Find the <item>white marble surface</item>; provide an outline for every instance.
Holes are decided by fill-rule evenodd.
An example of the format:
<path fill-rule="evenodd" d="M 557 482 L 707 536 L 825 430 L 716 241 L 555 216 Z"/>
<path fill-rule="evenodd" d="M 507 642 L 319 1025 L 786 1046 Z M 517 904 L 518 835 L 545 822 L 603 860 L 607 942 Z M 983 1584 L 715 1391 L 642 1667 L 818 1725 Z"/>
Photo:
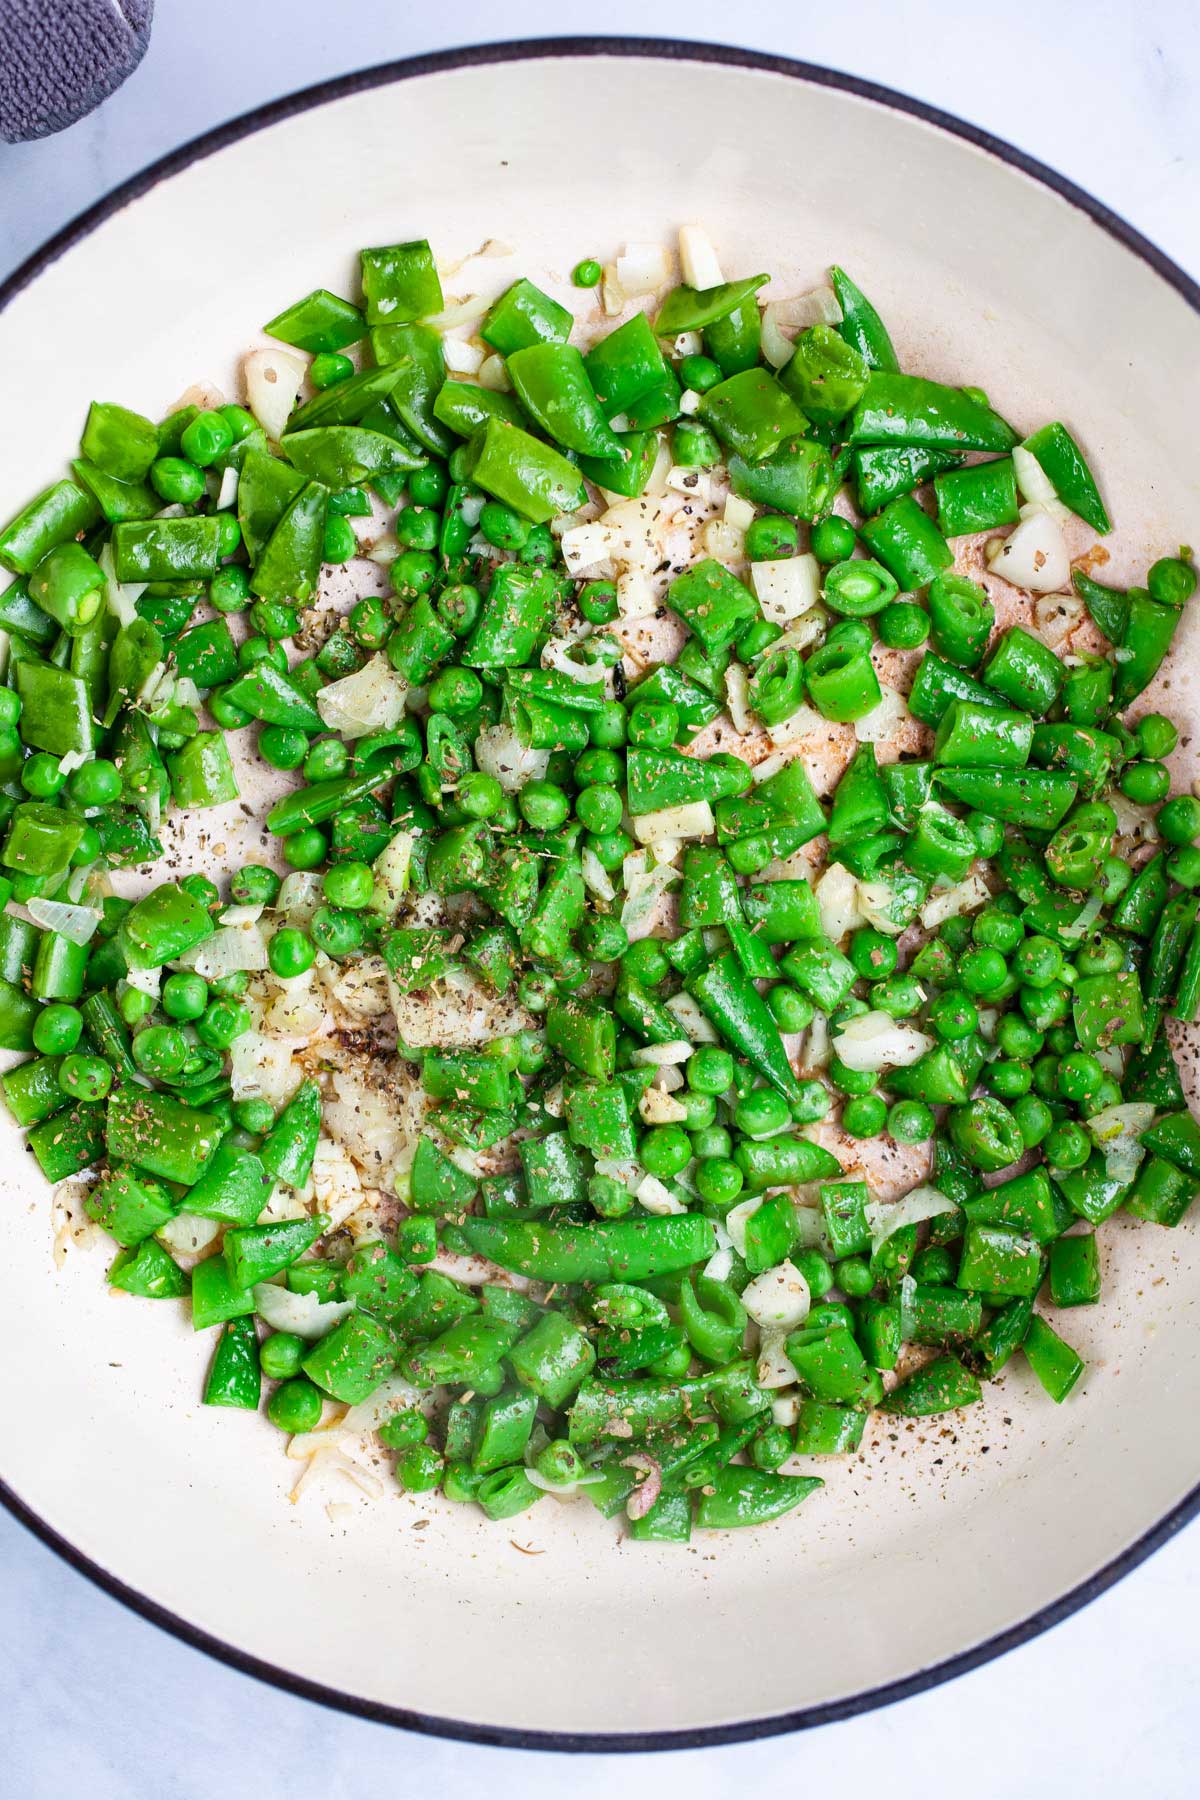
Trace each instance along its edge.
<path fill-rule="evenodd" d="M 0 1516 L 0 1800 L 58 1800 L 68 1792 L 96 1800 L 204 1800 L 219 1795 L 355 1800 L 368 1783 L 402 1794 L 475 1785 L 533 1800 L 569 1785 L 582 1799 L 619 1783 L 707 1800 L 747 1783 L 886 1792 L 891 1800 L 928 1800 L 970 1771 L 974 1795 L 1107 1799 L 1139 1790 L 1161 1800 L 1195 1794 L 1200 1734 L 1193 1673 L 1200 1653 L 1200 1525 L 1193 1525 L 1115 1590 L 1038 1641 L 952 1684 L 891 1709 L 795 1738 L 662 1758 L 571 1758 L 482 1749 L 409 1736 L 326 1712 L 235 1674 L 156 1631 L 69 1570 L 4 1514 Z M 502 17 L 509 36 L 540 36 L 564 26 L 742 42 L 846 69 L 915 94 L 1008 138 L 1083 184 L 1200 276 L 1200 12 L 1192 0 L 1012 0 L 984 30 L 977 8 L 960 0 L 846 1 L 828 9 L 761 0 L 733 11 L 707 0 L 652 9 L 616 0 L 601 12 L 511 0 Z M 420 11 L 377 0 L 337 8 L 324 0 L 160 0 L 152 47 L 140 70 L 101 112 L 53 141 L 0 151 L 0 276 L 109 187 L 191 136 L 264 100 L 370 62 L 494 37 L 495 9 L 461 1 Z M 222 279 L 216 257 L 198 273 Z"/>

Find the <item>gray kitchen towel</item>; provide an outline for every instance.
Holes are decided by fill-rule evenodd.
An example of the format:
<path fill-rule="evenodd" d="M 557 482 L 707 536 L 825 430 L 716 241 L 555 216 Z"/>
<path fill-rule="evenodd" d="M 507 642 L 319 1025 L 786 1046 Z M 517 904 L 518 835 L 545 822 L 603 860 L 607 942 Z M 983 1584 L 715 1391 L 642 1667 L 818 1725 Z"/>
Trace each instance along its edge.
<path fill-rule="evenodd" d="M 148 45 L 154 0 L 0 0 L 0 139 L 13 143 L 48 135 L 70 125 L 102 102 L 137 67 Z"/>

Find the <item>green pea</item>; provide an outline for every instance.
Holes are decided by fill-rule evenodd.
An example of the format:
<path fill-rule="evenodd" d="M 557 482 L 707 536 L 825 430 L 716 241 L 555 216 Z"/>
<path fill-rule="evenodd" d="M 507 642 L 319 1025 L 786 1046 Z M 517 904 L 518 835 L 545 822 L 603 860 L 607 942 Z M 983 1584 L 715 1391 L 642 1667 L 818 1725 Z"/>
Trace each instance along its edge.
<path fill-rule="evenodd" d="M 1007 965 L 999 951 L 988 947 L 978 947 L 964 952 L 959 964 L 959 978 L 964 989 L 973 996 L 984 999 L 998 993 L 1005 983 L 1008 975 Z"/>
<path fill-rule="evenodd" d="M 1116 973 L 1123 967 L 1125 959 L 1124 947 L 1116 937 L 1103 933 L 1097 933 L 1076 951 L 1074 960 L 1077 973 L 1083 977 Z"/>
<path fill-rule="evenodd" d="M 1048 938 L 1036 934 L 1025 939 L 1014 954 L 1013 971 L 1025 986 L 1036 989 L 1048 988 L 1058 980 L 1064 966 L 1064 958 L 1060 947 Z"/>
<path fill-rule="evenodd" d="M 85 1102 L 95 1102 L 104 1098 L 112 1088 L 113 1070 L 101 1056 L 76 1052 L 65 1055 L 59 1068 L 58 1079 L 62 1091 L 74 1099 Z"/>
<path fill-rule="evenodd" d="M 948 1042 L 955 1042 L 969 1036 L 978 1029 L 978 1011 L 971 997 L 961 989 L 946 989 L 930 1002 L 927 1017 L 930 1028 L 939 1039 Z"/>
<path fill-rule="evenodd" d="M 519 552 L 519 560 L 523 563 L 533 565 L 548 565 L 554 561 L 557 555 L 557 543 L 548 525 L 532 525 Z"/>
<path fill-rule="evenodd" d="M 662 749 L 671 748 L 679 733 L 679 713 L 675 706 L 666 702 L 642 702 L 634 704 L 628 716 L 627 732 L 630 742 Z"/>
<path fill-rule="evenodd" d="M 606 580 L 594 580 L 585 584 L 578 596 L 578 604 L 581 615 L 588 622 L 597 626 L 608 625 L 619 617 L 619 604 L 616 583 Z"/>
<path fill-rule="evenodd" d="M 306 1376 L 300 1374 L 282 1382 L 271 1395 L 266 1409 L 269 1420 L 285 1433 L 300 1434 L 313 1430 L 322 1416 L 323 1400 L 320 1391 Z"/>
<path fill-rule="evenodd" d="M 77 1008 L 65 1003 L 57 1002 L 46 1005 L 36 1018 L 32 1028 L 33 1047 L 43 1055 L 67 1054 L 74 1050 L 82 1035 L 83 1019 Z"/>
<path fill-rule="evenodd" d="M 837 1261 L 833 1267 L 834 1284 L 849 1298 L 864 1298 L 870 1294 L 876 1283 L 867 1261 L 858 1256 L 850 1256 Z"/>
<path fill-rule="evenodd" d="M 629 945 L 621 959 L 623 972 L 646 988 L 654 989 L 670 974 L 671 965 L 660 942 L 652 938 L 643 938 Z"/>
<path fill-rule="evenodd" d="M 272 600 L 258 599 L 251 606 L 249 618 L 253 631 L 273 642 L 277 642 L 293 638 L 299 629 L 299 615 L 294 607 L 286 603 Z"/>
<path fill-rule="evenodd" d="M 1136 804 L 1153 805 L 1166 798 L 1170 790 L 1170 772 L 1163 763 L 1150 761 L 1135 761 L 1127 764 L 1119 777 L 1119 786 L 1122 793 Z"/>
<path fill-rule="evenodd" d="M 695 1050 L 685 1066 L 685 1075 L 688 1087 L 695 1092 L 719 1097 L 728 1092 L 734 1081 L 734 1061 L 729 1052 L 717 1045 L 704 1045 Z"/>
<path fill-rule="evenodd" d="M 747 558 L 752 562 L 779 560 L 795 555 L 798 544 L 798 527 L 794 520 L 775 514 L 765 514 L 754 519 L 745 532 L 745 550 Z"/>
<path fill-rule="evenodd" d="M 328 513 L 325 524 L 322 549 L 322 561 L 332 564 L 341 564 L 351 559 L 357 552 L 357 540 L 349 519 L 340 514 Z"/>
<path fill-rule="evenodd" d="M 73 770 L 68 785 L 72 799 L 83 807 L 108 807 L 119 799 L 122 792 L 122 778 L 115 764 L 105 758 L 97 758 Z"/>
<path fill-rule="evenodd" d="M 581 952 L 597 961 L 610 962 L 618 960 L 629 947 L 628 935 L 618 919 L 613 915 L 591 914 L 584 921 L 579 933 L 579 941 Z"/>
<path fill-rule="evenodd" d="M 651 1127 L 643 1135 L 639 1143 L 638 1158 L 647 1173 L 661 1180 L 667 1180 L 682 1172 L 692 1159 L 691 1143 L 686 1131 L 678 1123 Z"/>
<path fill-rule="evenodd" d="M 314 914 L 309 927 L 313 943 L 332 958 L 340 959 L 361 949 L 365 935 L 363 922 L 359 913 L 335 907 L 321 906 Z"/>
<path fill-rule="evenodd" d="M 414 471 L 408 476 L 408 489 L 410 498 L 414 504 L 426 507 L 441 507 L 446 497 L 449 486 L 449 479 L 445 466 L 438 461 L 431 461 L 424 466 Z"/>
<path fill-rule="evenodd" d="M 1054 1116 L 1048 1104 L 1039 1095 L 1029 1094 L 1016 1101 L 1011 1109 L 1027 1151 L 1042 1143 L 1054 1122 Z"/>
<path fill-rule="evenodd" d="M 792 1453 L 792 1438 L 786 1429 L 772 1425 L 759 1434 L 750 1445 L 750 1460 L 755 1468 L 767 1472 L 777 1471 Z"/>
<path fill-rule="evenodd" d="M 22 708 L 20 696 L 14 689 L 5 688 L 0 690 L 0 725 L 7 727 L 15 725 L 20 717 Z"/>
<path fill-rule="evenodd" d="M 842 1128 L 849 1136 L 859 1139 L 874 1137 L 883 1131 L 887 1116 L 887 1103 L 877 1093 L 851 1097 L 845 1102 L 842 1113 Z"/>
<path fill-rule="evenodd" d="M 1143 716 L 1134 727 L 1138 755 L 1149 760 L 1160 760 L 1170 755 L 1176 747 L 1178 740 L 1178 732 L 1172 721 L 1161 714 L 1151 713 Z"/>
<path fill-rule="evenodd" d="M 1028 1060 L 1039 1054 L 1044 1046 L 1044 1034 L 1017 1012 L 1008 1012 L 1000 1019 L 997 1029 L 997 1044 L 1004 1056 L 1020 1060 Z"/>
<path fill-rule="evenodd" d="M 914 602 L 897 600 L 889 603 L 878 614 L 875 621 L 880 641 L 885 647 L 900 650 L 915 649 L 925 642 L 930 633 L 930 619 L 924 608 Z"/>
<path fill-rule="evenodd" d="M 208 1003 L 209 993 L 208 984 L 199 974 L 189 971 L 181 971 L 169 975 L 163 984 L 161 999 L 162 1010 L 173 1020 L 182 1023 L 190 1022 L 200 1017 Z"/>
<path fill-rule="evenodd" d="M 460 777 L 456 794 L 457 804 L 468 817 L 481 820 L 491 818 L 499 809 L 505 797 L 497 777 L 482 771 L 469 771 Z"/>
<path fill-rule="evenodd" d="M 233 1102 L 232 1113 L 234 1121 L 238 1127 L 256 1136 L 264 1136 L 271 1128 L 274 1122 L 274 1110 L 269 1102 L 265 1098 L 250 1097 Z"/>
<path fill-rule="evenodd" d="M 325 898 L 334 906 L 342 909 L 359 910 L 369 905 L 374 893 L 375 879 L 373 871 L 368 864 L 360 860 L 349 860 L 335 864 L 322 877 L 322 887 Z"/>
<path fill-rule="evenodd" d="M 571 278 L 573 285 L 582 289 L 590 289 L 599 285 L 603 272 L 601 264 L 596 259 L 588 258 L 577 263 L 572 271 Z"/>
<path fill-rule="evenodd" d="M 623 757 L 614 749 L 590 748 L 581 753 L 575 765 L 574 774 L 575 783 L 578 788 L 596 785 L 620 787 L 625 780 L 625 766 Z"/>
<path fill-rule="evenodd" d="M 895 1141 L 908 1145 L 925 1142 L 933 1135 L 935 1119 L 930 1107 L 922 1101 L 913 1099 L 902 1099 L 893 1103 L 887 1113 L 887 1130 Z"/>
<path fill-rule="evenodd" d="M 1089 1098 L 1099 1086 L 1104 1077 L 1105 1071 L 1097 1058 L 1088 1052 L 1074 1050 L 1064 1055 L 1059 1065 L 1057 1078 L 1059 1091 L 1065 1099 L 1078 1102 Z"/>
<path fill-rule="evenodd" d="M 1033 1084 L 1033 1072 L 1028 1062 L 1001 1058 L 990 1063 L 983 1071 L 983 1078 L 988 1090 L 999 1098 L 1005 1100 L 1016 1099 L 1029 1092 Z"/>
<path fill-rule="evenodd" d="M 819 562 L 830 565 L 849 559 L 853 554 L 857 540 L 854 528 L 849 521 L 837 515 L 830 514 L 813 525 L 810 534 L 810 549 Z"/>
<path fill-rule="evenodd" d="M 571 810 L 569 798 L 558 785 L 548 780 L 535 779 L 526 783 L 518 797 L 517 804 L 522 817 L 531 828 L 540 831 L 554 831 L 566 822 Z"/>
<path fill-rule="evenodd" d="M 865 927 L 852 932 L 849 943 L 849 957 L 859 975 L 869 980 L 886 978 L 894 972 L 898 963 L 898 951 L 894 940 L 879 931 Z"/>
<path fill-rule="evenodd" d="M 347 616 L 347 626 L 354 641 L 364 649 L 377 650 L 385 644 L 392 628 L 392 621 L 382 601 L 376 596 L 368 596 L 356 602 Z"/>
<path fill-rule="evenodd" d="M 395 1451 L 406 1450 L 425 1443 L 428 1437 L 428 1422 L 422 1413 L 413 1408 L 406 1408 L 389 1416 L 379 1428 L 379 1437 L 386 1447 Z"/>
<path fill-rule="evenodd" d="M 425 552 L 433 551 L 438 544 L 440 529 L 439 516 L 435 509 L 415 506 L 404 507 L 397 515 L 395 523 L 395 534 L 399 542 L 407 548 Z"/>
<path fill-rule="evenodd" d="M 330 737 L 311 744 L 302 766 L 305 780 L 310 783 L 339 777 L 347 771 L 350 761 L 349 749 L 340 739 Z"/>
<path fill-rule="evenodd" d="M 182 1071 L 189 1055 L 189 1044 L 182 1031 L 176 1025 L 164 1026 L 148 1026 L 133 1037 L 131 1047 L 134 1061 L 143 1072 L 155 1078 L 168 1081 Z"/>
<path fill-rule="evenodd" d="M 303 974 L 312 966 L 315 956 L 315 949 L 311 940 L 303 931 L 294 927 L 281 927 L 271 938 L 268 945 L 268 962 L 272 972 L 281 979 L 288 979 Z"/>
<path fill-rule="evenodd" d="M 831 1096 L 822 1082 L 814 1077 L 797 1082 L 797 1098 L 792 1102 L 791 1113 L 793 1121 L 798 1124 L 815 1123 L 827 1117 L 832 1105 Z"/>
<path fill-rule="evenodd" d="M 306 1340 L 295 1334 L 287 1332 L 275 1332 L 268 1336 L 260 1345 L 259 1358 L 262 1371 L 268 1378 L 275 1380 L 286 1380 L 299 1374 L 302 1363 L 310 1348 Z"/>
<path fill-rule="evenodd" d="M 845 618 L 830 627 L 826 635 L 826 643 L 869 654 L 874 641 L 874 634 L 871 626 L 865 619 Z"/>
<path fill-rule="evenodd" d="M 531 529 L 529 523 L 510 507 L 498 501 L 488 501 L 482 508 L 479 519 L 479 530 L 487 542 L 498 548 L 515 551 L 520 550 L 526 545 Z"/>
<path fill-rule="evenodd" d="M 103 845 L 99 832 L 91 824 L 85 826 L 77 846 L 70 859 L 73 867 L 88 867 L 99 858 L 103 850 Z"/>
<path fill-rule="evenodd" d="M 56 796 L 66 784 L 67 778 L 61 770 L 58 757 L 45 752 L 36 752 L 25 761 L 20 776 L 21 784 L 32 798 L 42 800 L 50 799 Z"/>
<path fill-rule="evenodd" d="M 768 1008 L 781 1031 L 791 1033 L 803 1031 L 813 1022 L 814 1008 L 812 1002 L 796 988 L 785 982 L 781 982 L 772 987 L 766 995 Z"/>
<path fill-rule="evenodd" d="M 1074 1121 L 1068 1120 L 1055 1125 L 1045 1138 L 1043 1148 L 1047 1162 L 1053 1167 L 1069 1170 L 1080 1168 L 1088 1161 L 1092 1147 L 1090 1138 L 1084 1127 Z"/>
<path fill-rule="evenodd" d="M 722 370 L 714 360 L 702 354 L 689 354 L 682 359 L 678 368 L 678 376 L 685 389 L 702 394 L 719 384 L 724 378 Z"/>
<path fill-rule="evenodd" d="M 205 478 L 201 469 L 182 457 L 169 456 L 155 459 L 149 470 L 149 483 L 167 504 L 193 505 L 205 493 Z"/>
<path fill-rule="evenodd" d="M 474 626 L 482 608 L 482 597 L 477 587 L 467 582 L 454 582 L 442 590 L 436 601 L 437 609 L 448 627 L 455 636 L 465 636 Z"/>
<path fill-rule="evenodd" d="M 130 987 L 121 992 L 118 998 L 118 1009 L 125 1024 L 133 1030 L 154 1011 L 155 1003 L 153 998 L 140 990 Z"/>
<path fill-rule="evenodd" d="M 765 1138 L 784 1130 L 790 1122 L 790 1107 L 785 1097 L 772 1088 L 764 1087 L 754 1089 L 738 1100 L 734 1108 L 733 1120 L 737 1129 L 752 1138 Z"/>
<path fill-rule="evenodd" d="M 622 798 L 616 788 L 602 785 L 585 786 L 578 795 L 575 804 L 576 816 L 589 832 L 602 835 L 619 828 L 624 810 Z"/>
<path fill-rule="evenodd" d="M 250 606 L 252 598 L 249 585 L 249 576 L 247 570 L 239 565 L 228 565 L 219 569 L 209 582 L 208 600 L 215 610 L 224 614 L 232 614 L 242 612 Z"/>
<path fill-rule="evenodd" d="M 233 555 L 241 545 L 242 539 L 241 527 L 235 513 L 228 511 L 219 511 L 214 514 L 218 525 L 218 556 L 222 559 Z"/>
<path fill-rule="evenodd" d="M 413 598 L 424 592 L 432 585 L 437 573 L 436 559 L 431 552 L 413 549 L 409 549 L 402 552 L 391 564 L 390 578 L 394 593 L 405 598 Z"/>
<path fill-rule="evenodd" d="M 267 866 L 259 864 L 244 865 L 230 880 L 230 897 L 239 905 L 272 906 L 278 895 L 281 883 L 277 874 Z"/>
<path fill-rule="evenodd" d="M 354 373 L 354 365 L 348 357 L 336 352 L 323 351 L 314 355 L 308 369 L 309 380 L 317 391 L 323 391 L 345 380 Z"/>
<path fill-rule="evenodd" d="M 724 1208 L 732 1205 L 740 1195 L 744 1184 L 744 1176 L 737 1164 L 725 1157 L 715 1156 L 700 1161 L 695 1172 L 695 1187 L 701 1199 L 714 1206 Z"/>
<path fill-rule="evenodd" d="M 483 696 L 483 683 L 473 669 L 460 666 L 450 666 L 441 671 L 428 688 L 428 703 L 431 711 L 445 714 L 453 718 L 467 718 L 478 708 Z"/>
<path fill-rule="evenodd" d="M 258 751 L 269 767 L 282 771 L 290 771 L 301 767 L 307 754 L 309 741 L 305 732 L 298 727 L 277 725 L 264 725 L 260 731 L 258 739 Z"/>
<path fill-rule="evenodd" d="M 1169 843 L 1179 846 L 1191 844 L 1200 836 L 1200 799 L 1188 794 L 1177 796 L 1167 801 L 1160 809 L 1156 823 L 1161 836 Z"/>
<path fill-rule="evenodd" d="M 243 1000 L 217 997 L 211 999 L 204 1012 L 195 1024 L 196 1035 L 202 1044 L 213 1050 L 226 1050 L 250 1029 L 252 1021 L 249 1009 Z M 267 954 L 270 960 L 270 946 Z"/>
<path fill-rule="evenodd" d="M 1182 607 L 1191 597 L 1197 586 L 1197 574 L 1182 550 L 1179 558 L 1166 557 L 1158 560 L 1151 567 L 1145 580 L 1152 600 L 1175 607 Z"/>
<path fill-rule="evenodd" d="M 282 854 L 289 867 L 298 870 L 316 869 L 325 861 L 328 853 L 328 845 L 324 834 L 316 826 L 309 826 L 287 836 L 283 843 Z"/>

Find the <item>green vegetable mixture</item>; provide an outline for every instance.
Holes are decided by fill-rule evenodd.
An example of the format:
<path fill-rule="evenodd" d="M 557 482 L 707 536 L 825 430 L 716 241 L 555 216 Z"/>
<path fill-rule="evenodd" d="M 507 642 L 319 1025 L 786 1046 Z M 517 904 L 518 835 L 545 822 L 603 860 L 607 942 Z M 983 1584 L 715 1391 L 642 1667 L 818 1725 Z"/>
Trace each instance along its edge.
<path fill-rule="evenodd" d="M 872 1410 L 915 1419 L 975 1404 L 1018 1352 L 1056 1403 L 1084 1373 L 1057 1315 L 1102 1299 L 1101 1227 L 1120 1209 L 1159 1228 L 1178 1226 L 1200 1185 L 1200 1140 L 1172 1055 L 1168 1024 L 1200 1011 L 1200 799 L 1171 792 L 1172 722 L 1132 707 L 1157 673 L 1197 579 L 1185 549 L 1126 592 L 1068 563 L 1063 530 L 1107 534 L 1110 519 L 1083 451 L 1060 421 L 1020 438 L 983 393 L 904 372 L 879 314 L 841 268 L 792 342 L 758 294 L 768 277 L 678 286 L 599 332 L 613 271 L 579 261 L 590 349 L 572 345 L 573 315 L 526 278 L 499 296 L 448 376 L 442 287 L 428 243 L 363 250 L 357 303 L 317 289 L 265 328 L 311 361 L 285 425 L 232 403 L 151 420 L 110 401 L 90 405 L 76 461 L 0 532 L 7 676 L 0 690 L 0 1046 L 26 1055 L 0 1078 L 4 1102 L 50 1183 L 89 1173 L 86 1212 L 116 1243 L 107 1282 L 131 1296 L 188 1300 L 208 1358 L 204 1403 L 257 1410 L 291 1434 L 383 1393 L 379 1432 L 403 1489 L 477 1504 L 494 1521 L 576 1490 L 643 1541 L 776 1519 L 821 1485 L 802 1458 L 855 1454 Z M 428 1109 L 415 1151 L 393 1178 L 400 1220 L 367 1239 L 316 1209 L 311 1178 L 328 1092 L 319 1054 L 279 1109 L 236 1077 L 236 1044 L 260 1023 L 256 992 L 381 956 L 394 1003 L 468 981 L 527 1022 L 492 1041 L 390 1052 Z M 300 910 L 266 863 L 115 894 L 108 870 L 154 871 L 165 815 L 237 803 L 236 742 L 290 777 L 265 819 L 282 863 L 320 889 Z M 725 493 L 708 555 L 659 566 L 661 595 L 602 546 L 605 510 L 670 490 Z M 345 616 L 313 615 L 324 567 L 359 557 L 390 530 L 390 594 L 363 579 Z M 910 1194 L 881 1200 L 861 1167 L 877 1138 L 911 1161 Z M 839 748 L 840 775 L 825 795 L 798 751 L 815 728 Z M 1071 642 L 1033 629 L 1028 592 L 1057 594 Z M 871 727 L 900 669 L 904 754 Z M 628 654 L 645 622 L 677 633 L 667 661 Z M 224 954 L 239 930 L 262 957 Z"/>

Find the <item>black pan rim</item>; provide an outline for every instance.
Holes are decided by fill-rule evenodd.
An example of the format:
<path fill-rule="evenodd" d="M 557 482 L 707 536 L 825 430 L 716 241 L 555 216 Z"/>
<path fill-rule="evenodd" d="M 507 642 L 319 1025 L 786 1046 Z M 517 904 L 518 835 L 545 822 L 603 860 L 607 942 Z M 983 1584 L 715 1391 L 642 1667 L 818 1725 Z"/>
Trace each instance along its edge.
<path fill-rule="evenodd" d="M 782 56 L 713 43 L 650 38 L 579 36 L 481 44 L 395 60 L 326 80 L 250 110 L 157 160 L 70 221 L 0 284 L 0 312 L 56 260 L 136 199 L 201 159 L 270 126 L 321 105 L 400 81 L 462 69 L 514 62 L 595 56 L 705 63 L 770 73 L 852 95 L 917 119 L 972 145 L 1060 196 L 1143 262 L 1200 314 L 1200 285 L 1150 240 L 1068 178 L 1005 141 L 934 106 L 858 76 Z M 333 1710 L 417 1733 L 495 1747 L 579 1753 L 632 1753 L 714 1747 L 752 1741 L 838 1722 L 928 1691 L 1035 1639 L 1100 1596 L 1157 1551 L 1200 1512 L 1200 1484 L 1105 1566 L 1019 1623 L 943 1661 L 905 1677 L 836 1701 L 717 1726 L 635 1733 L 578 1733 L 492 1726 L 390 1706 L 316 1683 L 227 1644 L 130 1587 L 72 1545 L 0 1480 L 0 1501 L 13 1517 L 78 1573 L 152 1624 L 237 1671 Z"/>

